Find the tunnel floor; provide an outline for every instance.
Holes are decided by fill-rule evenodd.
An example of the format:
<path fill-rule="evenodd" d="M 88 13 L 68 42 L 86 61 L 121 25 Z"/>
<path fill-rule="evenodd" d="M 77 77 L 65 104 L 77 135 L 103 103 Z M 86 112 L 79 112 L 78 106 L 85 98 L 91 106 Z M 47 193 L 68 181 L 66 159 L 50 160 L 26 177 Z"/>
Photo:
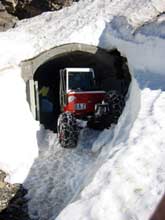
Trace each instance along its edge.
<path fill-rule="evenodd" d="M 92 130 L 87 128 L 81 132 L 79 141 L 78 145 L 76 149 L 65 149 L 60 146 L 57 140 L 57 135 L 48 130 L 41 129 L 38 134 L 38 140 L 40 153 L 38 158 L 36 159 L 24 184 L 24 185 L 28 190 L 28 196 L 27 194 L 29 213 L 32 219 L 48 220 L 46 219 L 52 220 L 59 215 L 59 214 L 63 209 L 69 203 L 76 197 L 84 186 L 87 175 L 91 171 L 93 166 L 96 161 L 98 154 L 92 154 L 91 149 L 92 145 L 97 138 L 100 133 L 99 131 Z"/>

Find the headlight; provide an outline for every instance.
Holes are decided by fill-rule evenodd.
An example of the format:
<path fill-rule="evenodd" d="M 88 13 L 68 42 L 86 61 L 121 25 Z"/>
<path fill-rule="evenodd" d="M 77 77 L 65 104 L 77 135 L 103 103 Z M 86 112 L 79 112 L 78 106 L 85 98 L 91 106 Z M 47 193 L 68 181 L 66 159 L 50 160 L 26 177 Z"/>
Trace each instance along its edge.
<path fill-rule="evenodd" d="M 72 102 L 77 99 L 76 98 L 75 96 L 69 96 L 68 99 L 68 103 Z"/>

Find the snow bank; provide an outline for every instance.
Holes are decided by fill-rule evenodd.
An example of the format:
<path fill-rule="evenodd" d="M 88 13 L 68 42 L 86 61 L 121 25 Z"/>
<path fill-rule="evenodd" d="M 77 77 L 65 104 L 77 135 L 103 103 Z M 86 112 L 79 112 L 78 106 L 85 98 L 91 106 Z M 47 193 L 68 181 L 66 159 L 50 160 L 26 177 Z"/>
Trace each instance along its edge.
<path fill-rule="evenodd" d="M 59 220 L 71 219 L 75 220 L 82 219 L 107 219 L 110 217 L 117 220 L 124 219 L 129 219 L 133 218 L 138 219 L 149 219 L 164 193 L 164 183 L 165 179 L 164 172 L 164 157 L 165 155 L 163 135 L 165 131 L 165 122 L 163 118 L 165 93 L 159 89 L 153 91 L 146 87 L 141 93 L 141 108 L 136 120 L 133 125 L 129 116 L 132 112 L 128 110 L 130 100 L 128 100 L 127 105 L 118 125 L 114 129 L 114 134 L 110 136 L 108 135 L 108 131 L 104 131 L 93 145 L 94 149 L 100 142 L 100 147 L 103 147 L 99 157 L 88 178 L 92 179 L 91 183 L 86 186 L 79 197 L 63 211 L 57 219 Z M 90 177 L 93 173 L 93 178 Z M 95 169 L 97 166 L 97 172 Z M 131 124 L 132 126 L 130 131 Z"/>
<path fill-rule="evenodd" d="M 36 140 L 36 132 L 38 128 L 37 124 L 35 123 L 29 110 L 29 107 L 26 101 L 25 84 L 23 80 L 20 75 L 20 69 L 16 67 L 11 69 L 4 70 L 0 75 L 0 98 L 1 102 L 0 109 L 0 132 L 1 136 L 0 141 L 0 168 L 4 170 L 10 174 L 7 181 L 14 182 L 20 182 L 24 181 L 35 158 L 38 154 L 38 148 Z"/>
<path fill-rule="evenodd" d="M 40 53 L 50 49 L 56 46 L 74 42 L 94 45 L 97 46 L 99 42 L 99 38 L 107 22 L 114 20 L 114 18 L 122 17 L 127 21 L 124 25 L 121 23 L 113 25 L 115 30 L 123 28 L 126 33 L 130 25 L 132 32 L 143 25 L 153 20 L 161 13 L 165 10 L 165 5 L 164 1 L 153 0 L 152 2 L 149 0 L 126 0 L 112 1 L 106 0 L 102 1 L 96 0 L 81 1 L 77 4 L 75 4 L 71 7 L 69 7 L 55 13 L 53 12 L 45 13 L 36 17 L 18 22 L 17 27 L 4 33 L 0 33 L 0 49 L 1 47 L 0 55 L 1 59 L 0 62 L 0 66 L 4 67 L 15 64 L 18 65 L 23 60 L 36 56 Z M 102 47 L 106 49 L 106 46 L 102 43 Z"/>
<path fill-rule="evenodd" d="M 69 219 L 76 220 L 93 220 L 97 219 L 99 220 L 112 218 L 116 220 L 133 219 L 149 219 L 164 194 L 165 168 L 165 164 L 164 160 L 165 154 L 165 143 L 164 139 L 165 127 L 164 113 L 165 109 L 165 72 L 164 74 L 165 65 L 163 56 L 165 48 L 165 42 L 161 35 L 152 36 L 152 31 L 156 32 L 153 26 L 158 29 L 165 27 L 165 25 L 157 23 L 139 29 L 135 36 L 132 36 L 129 29 L 125 30 L 125 26 L 121 25 L 120 28 L 114 29 L 121 24 L 121 18 L 119 18 L 114 22 L 107 24 L 101 39 L 100 45 L 104 44 L 108 48 L 113 46 L 119 49 L 128 59 L 129 67 L 132 73 L 133 80 L 130 88 L 129 95 L 126 106 L 117 126 L 109 130 L 104 130 L 93 144 L 93 152 L 101 151 L 97 161 L 95 165 L 89 174 L 86 186 L 79 196 L 66 208 L 62 212 L 56 219 L 61 220 Z"/>

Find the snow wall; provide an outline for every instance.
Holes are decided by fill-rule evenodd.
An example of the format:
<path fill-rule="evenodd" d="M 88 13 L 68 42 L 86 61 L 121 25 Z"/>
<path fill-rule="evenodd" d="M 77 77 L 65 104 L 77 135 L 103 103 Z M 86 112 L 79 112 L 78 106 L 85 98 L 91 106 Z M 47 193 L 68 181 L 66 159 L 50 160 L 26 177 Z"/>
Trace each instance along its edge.
<path fill-rule="evenodd" d="M 165 65 L 163 61 L 163 56 L 165 48 L 165 41 L 159 36 L 148 36 L 148 31 L 146 34 L 137 33 L 134 39 L 129 40 L 122 39 L 121 35 L 115 31 L 109 26 L 106 33 L 103 37 L 105 43 L 115 46 L 123 54 L 127 57 L 132 77 L 132 81 L 126 106 L 117 126 L 109 130 L 103 131 L 93 145 L 93 152 L 96 152 L 102 148 L 99 158 L 93 169 L 89 174 L 83 191 L 74 198 L 72 202 L 56 219 L 61 220 L 72 218 L 74 220 L 81 219 L 85 220 L 92 219 L 107 219 L 111 218 L 116 220 L 123 219 L 150 219 L 161 199 L 164 194 L 164 183 L 165 179 L 164 172 L 164 159 L 165 153 L 163 136 L 165 131 L 165 121 L 163 117 L 165 107 L 164 103 L 165 93 L 165 80 L 164 71 Z"/>
<path fill-rule="evenodd" d="M 165 153 L 164 146 L 164 135 L 165 125 L 164 116 L 165 104 L 164 56 L 165 44 L 164 37 L 165 19 L 163 14 L 159 16 L 165 9 L 164 1 L 137 1 L 131 2 L 127 0 L 117 3 L 113 1 L 109 2 L 88 1 L 77 4 L 70 8 L 57 13 L 45 13 L 32 19 L 21 21 L 16 28 L 0 34 L 0 53 L 1 57 L 0 64 L 0 98 L 1 102 L 0 115 L 0 167 L 10 173 L 9 180 L 13 182 L 23 182 L 38 152 L 36 133 L 39 127 L 32 117 L 26 99 L 25 83 L 22 77 L 21 62 L 34 57 L 56 46 L 72 43 L 81 43 L 96 46 L 108 50 L 116 48 L 128 59 L 128 63 L 132 78 L 126 106 L 117 126 L 110 130 L 103 131 L 93 145 L 93 152 L 101 151 L 96 165 L 87 179 L 81 194 L 77 194 L 70 205 L 57 218 L 58 220 L 99 219 L 109 219 L 109 215 L 113 219 L 148 219 L 158 203 L 164 192 L 165 171 L 164 160 Z"/>

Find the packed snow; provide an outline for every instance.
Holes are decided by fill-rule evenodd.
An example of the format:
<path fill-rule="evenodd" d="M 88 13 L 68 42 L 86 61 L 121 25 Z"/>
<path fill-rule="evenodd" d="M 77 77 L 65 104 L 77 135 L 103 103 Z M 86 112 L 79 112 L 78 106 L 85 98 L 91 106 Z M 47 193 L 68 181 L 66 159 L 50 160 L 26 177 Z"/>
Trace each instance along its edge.
<path fill-rule="evenodd" d="M 38 158 L 34 163 L 26 180 L 24 183 L 24 186 L 29 189 L 27 198 L 30 199 L 29 206 L 29 210 L 32 218 L 47 219 L 54 219 L 59 213 L 82 189 L 85 183 L 86 176 L 92 168 L 98 154 L 91 151 L 91 145 L 96 138 L 99 134 L 99 132 L 94 130 L 90 131 L 88 129 L 84 129 L 81 133 L 78 145 L 76 149 L 62 149 L 57 140 L 56 134 L 49 131 L 45 131 L 42 127 L 38 134 L 39 145 L 40 153 Z"/>
<path fill-rule="evenodd" d="M 165 128 L 164 112 L 165 108 L 165 64 L 164 60 L 165 42 L 165 18 L 163 13 L 165 9 L 165 0 L 115 0 L 109 1 L 87 0 L 55 13 L 49 12 L 37 17 L 19 22 L 16 28 L 0 34 L 0 96 L 1 100 L 0 117 L 0 167 L 9 173 L 8 182 L 22 182 L 28 190 L 27 198 L 29 199 L 29 213 L 32 219 L 45 220 L 49 219 L 64 220 L 96 220 L 111 219 L 115 220 L 142 219 L 149 220 L 164 193 L 165 171 L 165 142 L 164 138 Z M 69 150 L 60 148 L 55 134 L 40 127 L 37 122 L 33 120 L 26 98 L 26 90 L 25 83 L 21 76 L 20 62 L 33 57 L 46 50 L 61 45 L 75 42 L 97 46 L 109 50 L 115 47 L 127 58 L 132 80 L 126 99 L 126 105 L 117 125 L 100 132 L 86 129 L 81 132 L 79 143 L 76 149 Z"/>
<path fill-rule="evenodd" d="M 12 69 L 7 69 L 0 72 L 0 98 L 1 102 L 0 113 L 0 131 L 1 135 L 0 140 L 0 168 L 11 174 L 8 177 L 8 181 L 13 182 L 21 182 L 25 179 L 34 160 L 38 155 L 38 151 L 36 135 L 36 130 L 39 129 L 39 125 L 34 121 L 31 112 L 30 114 L 29 106 L 26 100 L 26 92 L 25 84 L 21 76 L 20 69 L 16 67 Z"/>

